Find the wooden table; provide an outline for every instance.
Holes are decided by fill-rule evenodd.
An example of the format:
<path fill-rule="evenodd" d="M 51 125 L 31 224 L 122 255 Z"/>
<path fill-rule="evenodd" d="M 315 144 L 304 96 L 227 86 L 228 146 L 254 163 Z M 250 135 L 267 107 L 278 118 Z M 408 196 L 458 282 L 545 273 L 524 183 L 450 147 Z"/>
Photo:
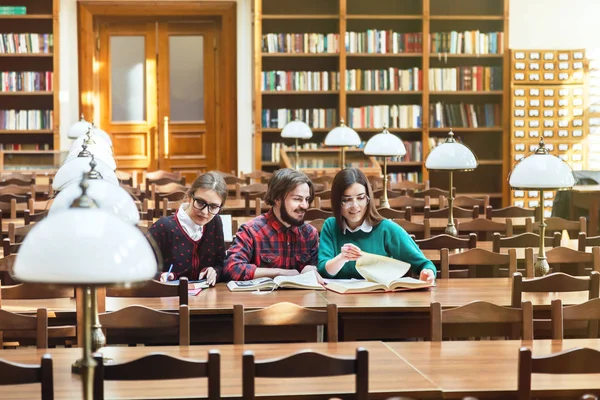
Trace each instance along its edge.
<path fill-rule="evenodd" d="M 573 213 L 575 207 L 578 207 L 587 210 L 589 214 L 587 218 L 589 222 L 588 229 L 588 236 L 595 236 L 600 235 L 598 224 L 600 208 L 600 185 L 576 185 L 571 190 L 571 203 L 570 207 L 571 213 L 571 220 L 575 219 Z"/>
<path fill-rule="evenodd" d="M 182 358 L 206 360 L 208 350 L 217 349 L 221 352 L 221 396 L 226 399 L 241 398 L 242 368 L 242 353 L 247 350 L 252 350 L 258 360 L 282 357 L 308 348 L 328 355 L 354 357 L 357 346 L 369 350 L 369 390 L 373 399 L 383 399 L 393 396 L 409 396 L 421 399 L 441 397 L 441 393 L 433 383 L 381 342 L 364 342 L 356 343 L 346 342 L 342 343 L 312 343 L 241 345 L 142 347 L 107 347 L 101 350 L 103 354 L 118 363 L 126 362 L 153 352 L 161 352 Z M 289 398 L 325 399 L 340 394 L 347 394 L 354 391 L 354 375 L 330 378 L 256 379 L 256 395 L 270 399 Z M 179 399 L 205 397 L 207 393 L 207 382 L 205 378 L 194 380 L 139 381 L 129 382 L 105 382 L 105 397 L 112 399 L 154 399 L 159 398 Z M 51 353 L 54 363 L 54 379 L 55 399 L 82 399 L 82 389 L 80 376 L 71 374 L 71 364 L 81 356 L 81 349 L 75 348 L 42 350 L 30 349 L 0 350 L 0 358 L 21 363 L 38 364 L 43 353 Z M 39 398 L 39 385 L 21 385 L 17 390 L 15 386 L 0 386 L 0 398 L 5 400 Z"/>
<path fill-rule="evenodd" d="M 480 399 L 493 397 L 504 399 L 515 395 L 517 388 L 518 364 L 518 350 L 522 345 L 532 348 L 533 356 L 548 355 L 578 347 L 589 347 L 600 351 L 600 339 L 570 339 L 562 341 L 538 340 L 531 342 L 497 340 L 491 341 L 404 342 L 385 343 L 393 350 L 422 373 L 443 391 L 443 398 L 463 398 L 463 396 L 473 396 Z M 577 398 L 590 390 L 594 390 L 597 394 L 600 389 L 600 376 L 596 374 L 578 375 L 550 375 L 534 374 L 532 378 L 532 396 L 539 397 L 557 396 L 556 391 L 576 391 L 568 398 Z"/>

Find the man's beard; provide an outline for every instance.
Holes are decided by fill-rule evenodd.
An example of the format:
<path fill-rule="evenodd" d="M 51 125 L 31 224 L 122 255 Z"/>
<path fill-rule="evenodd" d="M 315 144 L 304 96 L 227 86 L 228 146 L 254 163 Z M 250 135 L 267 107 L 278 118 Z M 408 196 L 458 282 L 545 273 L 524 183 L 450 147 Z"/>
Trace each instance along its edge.
<path fill-rule="evenodd" d="M 285 204 L 282 204 L 280 208 L 281 219 L 292 226 L 300 226 L 304 224 L 304 216 L 300 219 L 293 218 L 287 211 Z M 306 211 L 306 210 L 298 208 L 297 210 L 299 210 Z"/>

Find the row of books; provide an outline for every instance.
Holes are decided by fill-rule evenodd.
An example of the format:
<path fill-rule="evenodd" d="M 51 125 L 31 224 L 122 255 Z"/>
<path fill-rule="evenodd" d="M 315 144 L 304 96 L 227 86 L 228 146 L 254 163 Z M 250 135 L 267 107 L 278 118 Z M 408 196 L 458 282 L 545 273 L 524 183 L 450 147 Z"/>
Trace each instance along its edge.
<path fill-rule="evenodd" d="M 0 74 L 0 92 L 25 92 L 48 91 L 53 91 L 53 72 L 49 71 L 42 72 L 22 71 L 2 71 Z"/>
<path fill-rule="evenodd" d="M 0 36 L 0 53 L 5 54 L 25 54 L 32 53 L 36 54 L 43 53 L 52 53 L 54 44 L 53 39 L 53 34 L 49 33 L 39 34 L 41 33 L 2 33 Z"/>
<path fill-rule="evenodd" d="M 339 72 L 329 71 L 263 71 L 261 74 L 261 91 L 326 91 L 339 90 Z"/>
<path fill-rule="evenodd" d="M 53 110 L 16 110 L 12 109 L 10 110 L 0 110 L 0 130 L 28 130 L 51 129 L 53 128 Z"/>
<path fill-rule="evenodd" d="M 26 6 L 0 6 L 0 15 L 25 15 L 27 14 L 27 10 Z"/>
<path fill-rule="evenodd" d="M 463 54 L 502 54 L 504 47 L 504 32 L 493 32 L 483 33 L 478 30 L 472 31 L 459 32 L 455 31 L 432 33 L 430 36 L 431 52 L 436 53 Z"/>
<path fill-rule="evenodd" d="M 280 152 L 282 144 L 281 142 L 262 142 L 262 152 L 261 161 L 266 162 L 275 162 L 280 163 Z"/>
<path fill-rule="evenodd" d="M 422 52 L 422 33 L 401 33 L 390 30 L 384 30 L 370 29 L 365 32 L 345 32 L 345 47 L 348 53 L 388 54 L 409 53 L 418 53 Z"/>
<path fill-rule="evenodd" d="M 382 128 L 386 126 L 389 128 L 421 128 L 421 120 L 422 110 L 420 105 L 372 105 L 374 106 L 352 107 L 348 107 L 348 125 L 354 128 Z"/>
<path fill-rule="evenodd" d="M 406 150 L 406 154 L 404 156 L 388 157 L 388 161 L 397 162 L 419 162 L 423 161 L 422 152 L 422 141 L 403 141 Z M 376 158 L 380 162 L 384 162 L 384 158 Z"/>
<path fill-rule="evenodd" d="M 391 68 L 379 70 L 368 70 L 352 69 L 346 71 L 346 90 L 351 91 L 418 91 L 422 90 L 422 71 L 417 67 L 408 69 Z"/>
<path fill-rule="evenodd" d="M 435 128 L 456 127 L 468 127 L 472 128 L 487 127 L 495 127 L 501 125 L 501 115 L 500 104 L 467 104 L 463 103 L 455 104 L 446 104 L 438 102 L 430 105 L 430 126 Z"/>
<path fill-rule="evenodd" d="M 313 109 L 262 109 L 262 128 L 274 128 L 281 129 L 289 122 L 298 119 L 305 122 L 312 128 L 325 128 L 337 126 L 338 121 L 336 109 L 329 109 L 318 108 Z"/>
<path fill-rule="evenodd" d="M 395 183 L 399 182 L 406 181 L 421 183 L 422 181 L 422 173 L 420 172 L 400 172 L 398 173 L 388 173 L 388 178 L 390 183 Z"/>
<path fill-rule="evenodd" d="M 447 68 L 431 68 L 429 71 L 429 89 L 433 91 L 489 91 L 502 90 L 502 67 L 468 66 L 463 67 Z"/>
<path fill-rule="evenodd" d="M 38 144 L 40 143 L 33 144 L 29 143 L 25 144 L 6 144 L 0 143 L 0 151 L 22 151 L 45 150 L 50 150 L 50 144 L 46 143 Z"/>
<path fill-rule="evenodd" d="M 331 33 L 324 34 L 322 33 L 271 33 L 262 35 L 262 52 L 267 53 L 339 53 L 340 48 L 339 41 L 339 34 Z"/>

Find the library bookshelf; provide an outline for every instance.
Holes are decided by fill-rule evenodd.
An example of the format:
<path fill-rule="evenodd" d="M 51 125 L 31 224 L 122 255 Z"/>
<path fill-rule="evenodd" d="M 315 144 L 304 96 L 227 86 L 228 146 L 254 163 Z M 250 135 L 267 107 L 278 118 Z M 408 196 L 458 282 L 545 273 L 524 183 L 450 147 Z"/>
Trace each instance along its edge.
<path fill-rule="evenodd" d="M 0 170 L 41 170 L 55 169 L 58 158 L 56 151 L 59 145 L 59 103 L 58 99 L 59 53 L 58 33 L 59 29 L 59 0 L 10 0 L 10 6 L 0 6 Z"/>
<path fill-rule="evenodd" d="M 445 138 L 451 126 L 457 137 L 472 149 L 480 159 L 480 166 L 473 172 L 455 174 L 454 183 L 461 194 L 487 193 L 495 206 L 508 205 L 509 195 L 506 177 L 510 169 L 508 129 L 509 125 L 510 57 L 508 50 L 508 0 L 417 0 L 407 1 L 385 0 L 328 0 L 254 0 L 254 101 L 255 131 L 254 142 L 255 168 L 269 170 L 283 166 L 281 157 L 270 157 L 268 149 L 275 142 L 291 148 L 293 142 L 279 136 L 286 121 L 299 116 L 313 128 L 313 138 L 308 141 L 320 147 L 327 133 L 343 119 L 366 141 L 386 125 L 405 142 L 416 143 L 420 154 L 390 163 L 388 171 L 412 180 L 430 180 L 431 186 L 448 187 L 448 176 L 424 169 L 424 161 L 432 146 Z M 316 153 L 306 153 L 305 157 L 326 158 L 327 150 Z M 325 116 L 313 115 L 315 109 L 322 109 Z"/>

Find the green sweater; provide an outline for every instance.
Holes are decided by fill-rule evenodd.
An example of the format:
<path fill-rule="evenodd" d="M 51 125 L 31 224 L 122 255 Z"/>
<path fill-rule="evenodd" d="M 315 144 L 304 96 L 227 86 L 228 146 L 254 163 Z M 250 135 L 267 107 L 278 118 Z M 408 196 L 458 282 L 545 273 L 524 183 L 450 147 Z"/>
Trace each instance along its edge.
<path fill-rule="evenodd" d="M 342 279 L 355 278 L 362 279 L 355 267 L 355 261 L 347 261 L 339 272 L 334 277 L 326 271 L 325 263 L 340 254 L 342 246 L 347 243 L 351 243 L 357 246 L 362 250 L 374 254 L 381 255 L 408 262 L 411 266 L 411 270 L 417 277 L 423 268 L 428 268 L 435 272 L 436 268 L 432 262 L 426 258 L 414 241 L 402 227 L 390 220 L 384 219 L 368 233 L 361 230 L 354 232 L 348 231 L 344 234 L 337 225 L 334 217 L 330 217 L 325 221 L 321 232 L 318 259 L 318 272 L 324 277 Z"/>

